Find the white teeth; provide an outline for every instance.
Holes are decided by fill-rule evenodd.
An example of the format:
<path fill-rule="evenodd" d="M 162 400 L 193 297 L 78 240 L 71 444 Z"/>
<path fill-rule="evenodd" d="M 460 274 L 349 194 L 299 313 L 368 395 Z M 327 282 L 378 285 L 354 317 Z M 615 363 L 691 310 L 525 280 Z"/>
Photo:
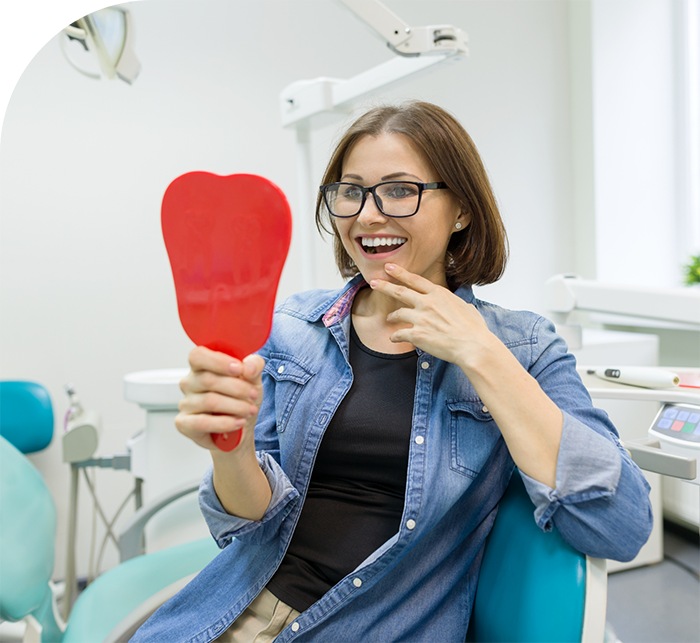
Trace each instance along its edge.
<path fill-rule="evenodd" d="M 366 247 L 373 247 L 390 245 L 399 245 L 405 242 L 407 240 L 404 238 L 400 238 L 396 237 L 392 238 L 386 237 L 375 237 L 371 238 L 367 237 L 362 237 L 361 240 L 362 245 Z"/>

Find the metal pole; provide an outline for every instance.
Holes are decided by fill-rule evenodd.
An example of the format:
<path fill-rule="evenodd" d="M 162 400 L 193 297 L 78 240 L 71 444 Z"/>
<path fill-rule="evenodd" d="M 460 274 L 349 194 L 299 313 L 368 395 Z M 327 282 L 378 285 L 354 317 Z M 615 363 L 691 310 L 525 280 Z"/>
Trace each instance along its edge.
<path fill-rule="evenodd" d="M 143 479 L 136 477 L 135 480 L 134 495 L 136 512 L 143 506 Z M 145 552 L 145 530 L 141 535 L 141 539 L 140 543 L 141 547 L 141 551 Z"/>
<path fill-rule="evenodd" d="M 299 224 L 296 228 L 299 236 L 302 267 L 302 287 L 304 291 L 316 287 L 313 239 L 313 220 L 314 204 L 311 175 L 312 169 L 310 130 L 306 121 L 296 125 L 299 207 L 298 218 Z"/>
<path fill-rule="evenodd" d="M 75 551 L 76 539 L 79 468 L 75 463 L 71 463 L 71 474 L 69 504 L 69 512 L 68 533 L 65 574 L 65 587 L 62 608 L 62 619 L 67 622 L 75 598 L 76 588 L 76 570 Z"/>

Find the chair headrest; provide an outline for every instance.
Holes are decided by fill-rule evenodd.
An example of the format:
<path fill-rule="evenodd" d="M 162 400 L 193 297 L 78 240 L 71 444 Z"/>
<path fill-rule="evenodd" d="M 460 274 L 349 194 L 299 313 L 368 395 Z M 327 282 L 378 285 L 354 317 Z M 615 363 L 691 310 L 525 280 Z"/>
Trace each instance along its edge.
<path fill-rule="evenodd" d="M 0 435 L 6 439 L 23 453 L 32 453 L 46 448 L 50 443 L 53 436 L 54 424 L 54 416 L 50 397 L 46 388 L 38 383 L 26 381 L 0 381 Z"/>

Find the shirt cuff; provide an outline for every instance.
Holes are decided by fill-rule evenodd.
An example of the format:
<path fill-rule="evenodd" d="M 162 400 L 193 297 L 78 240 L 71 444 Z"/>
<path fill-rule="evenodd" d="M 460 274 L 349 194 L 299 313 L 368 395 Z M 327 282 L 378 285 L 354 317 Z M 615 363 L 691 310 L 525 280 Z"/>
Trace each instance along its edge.
<path fill-rule="evenodd" d="M 199 505 L 210 531 L 220 548 L 226 547 L 234 537 L 240 540 L 248 541 L 252 544 L 262 544 L 272 540 L 286 517 L 296 503 L 299 493 L 293 486 L 279 464 L 266 452 L 256 452 L 258 462 L 270 485 L 272 495 L 267 510 L 259 522 L 230 515 L 223 507 L 215 491 L 213 483 L 213 466 L 209 467 L 200 484 L 199 491 Z"/>
<path fill-rule="evenodd" d="M 562 435 L 557 462 L 556 485 L 555 490 L 519 471 L 528 493 L 536 508 L 534 513 L 536 522 L 541 529 L 549 532 L 552 528 L 552 517 L 560 506 L 576 504 L 613 495 L 619 482 L 622 464 L 616 436 L 611 434 L 607 437 L 590 428 L 564 411 Z"/>

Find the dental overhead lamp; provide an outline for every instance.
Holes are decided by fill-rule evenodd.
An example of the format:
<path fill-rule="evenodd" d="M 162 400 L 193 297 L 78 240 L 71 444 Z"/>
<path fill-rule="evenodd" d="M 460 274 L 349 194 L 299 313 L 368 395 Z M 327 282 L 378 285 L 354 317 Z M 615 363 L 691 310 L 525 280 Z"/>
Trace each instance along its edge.
<path fill-rule="evenodd" d="M 99 79 L 103 76 L 108 79 L 119 78 L 129 84 L 133 83 L 142 67 L 133 50 L 134 30 L 130 12 L 121 6 L 112 6 L 84 16 L 64 29 L 59 36 L 60 47 L 68 62 L 80 73 L 94 79 Z"/>
<path fill-rule="evenodd" d="M 338 0 L 379 36 L 396 56 L 390 60 L 348 79 L 340 79 L 323 77 L 295 82 L 281 91 L 280 102 L 282 123 L 285 128 L 294 127 L 296 131 L 299 193 L 299 213 L 302 223 L 295 229 L 299 230 L 302 259 L 302 283 L 304 289 L 315 288 L 312 226 L 308 215 L 313 211 L 316 192 L 311 174 L 311 156 L 310 133 L 314 126 L 319 126 L 322 114 L 346 114 L 357 101 L 398 82 L 433 69 L 443 62 L 463 60 L 468 53 L 466 33 L 451 25 L 439 25 L 416 27 L 410 26 L 378 0 Z"/>

